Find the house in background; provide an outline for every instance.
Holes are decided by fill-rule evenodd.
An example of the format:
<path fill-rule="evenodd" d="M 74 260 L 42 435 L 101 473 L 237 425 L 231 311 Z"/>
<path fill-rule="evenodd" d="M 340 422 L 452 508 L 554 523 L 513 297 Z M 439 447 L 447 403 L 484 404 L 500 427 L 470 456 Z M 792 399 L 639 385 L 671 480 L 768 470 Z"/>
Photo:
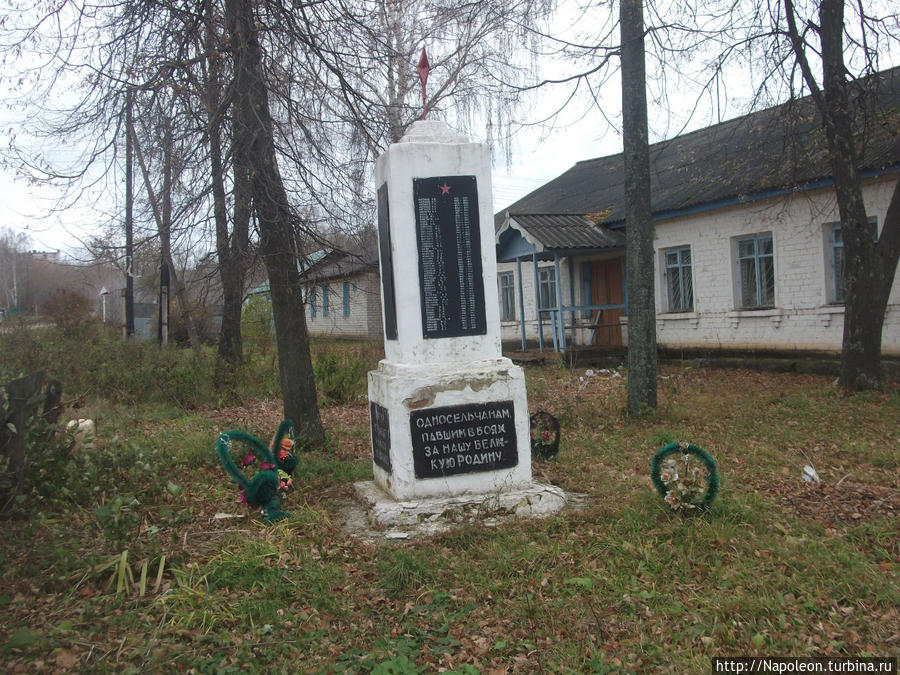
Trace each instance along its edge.
<path fill-rule="evenodd" d="M 379 340 L 383 337 L 377 251 L 373 249 L 358 255 L 341 251 L 333 251 L 322 255 L 300 273 L 304 286 L 307 328 L 310 335 Z"/>
<path fill-rule="evenodd" d="M 651 145 L 650 150 L 658 345 L 673 349 L 708 349 L 840 351 L 842 340 L 844 286 L 841 229 L 824 133 L 812 100 L 802 99 Z M 619 346 L 627 342 L 623 160 L 621 154 L 576 163 L 572 168 L 495 216 L 502 339 L 533 342 L 563 350 L 572 345 Z M 865 109 L 858 111 L 863 199 L 877 237 L 900 172 L 900 67 L 869 77 Z M 883 353 L 900 355 L 900 289 L 895 280 L 883 327 Z"/>
<path fill-rule="evenodd" d="M 317 337 L 330 337 L 381 340 L 383 336 L 377 249 L 371 249 L 358 254 L 337 250 L 319 250 L 305 256 L 297 264 L 303 286 L 304 307 L 308 334 Z M 245 304 L 255 298 L 263 298 L 269 303 L 269 281 L 265 280 L 257 285 L 248 293 Z"/>

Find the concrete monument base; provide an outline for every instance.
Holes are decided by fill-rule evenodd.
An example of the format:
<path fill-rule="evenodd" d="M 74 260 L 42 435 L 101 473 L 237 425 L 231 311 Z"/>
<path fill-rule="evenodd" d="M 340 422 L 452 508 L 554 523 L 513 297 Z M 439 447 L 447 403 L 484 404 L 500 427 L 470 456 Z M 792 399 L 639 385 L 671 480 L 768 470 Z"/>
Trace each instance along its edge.
<path fill-rule="evenodd" d="M 482 494 L 474 494 L 418 499 L 410 501 L 398 501 L 389 496 L 372 481 L 354 483 L 357 496 L 364 506 L 369 523 L 374 527 L 406 531 L 411 530 L 416 534 L 429 534 L 444 531 L 461 522 L 477 521 L 488 525 L 505 517 L 548 517 L 556 514 L 569 505 L 579 505 L 585 500 L 583 495 L 568 494 L 557 486 L 532 483 L 527 487 Z M 384 536 L 391 538 L 390 530 Z M 401 532 L 404 538 L 409 534 Z"/>
<path fill-rule="evenodd" d="M 373 442 L 375 483 L 394 500 L 405 500 L 473 494 L 491 494 L 529 487 L 531 483 L 530 433 L 523 371 L 503 357 L 461 364 L 417 366 L 381 362 L 378 369 L 369 373 L 369 394 Z"/>

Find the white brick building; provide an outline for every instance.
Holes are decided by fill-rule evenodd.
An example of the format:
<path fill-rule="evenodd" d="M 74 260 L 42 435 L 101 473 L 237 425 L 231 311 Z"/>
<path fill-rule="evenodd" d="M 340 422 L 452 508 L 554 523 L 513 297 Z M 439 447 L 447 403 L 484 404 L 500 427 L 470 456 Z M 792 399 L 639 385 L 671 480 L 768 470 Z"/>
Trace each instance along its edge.
<path fill-rule="evenodd" d="M 838 211 L 818 119 L 806 101 L 759 112 L 651 146 L 651 175 L 658 344 L 668 349 L 800 350 L 839 352 L 841 348 L 843 321 L 843 252 Z M 497 215 L 498 284 L 503 340 L 539 340 L 538 305 L 545 345 L 623 344 L 627 339 L 626 297 L 622 155 L 584 161 Z M 859 163 L 865 204 L 876 237 L 881 230 L 900 172 L 900 68 L 872 78 L 878 86 L 869 102 L 876 105 L 884 123 L 867 133 L 868 144 Z M 882 347 L 885 354 L 900 355 L 900 289 L 895 279 L 883 326 Z"/>
<path fill-rule="evenodd" d="M 380 292 L 377 258 L 373 260 L 344 253 L 334 252 L 321 258 L 302 273 L 304 285 L 306 318 L 309 335 L 370 339 L 378 340 L 382 338 Z"/>

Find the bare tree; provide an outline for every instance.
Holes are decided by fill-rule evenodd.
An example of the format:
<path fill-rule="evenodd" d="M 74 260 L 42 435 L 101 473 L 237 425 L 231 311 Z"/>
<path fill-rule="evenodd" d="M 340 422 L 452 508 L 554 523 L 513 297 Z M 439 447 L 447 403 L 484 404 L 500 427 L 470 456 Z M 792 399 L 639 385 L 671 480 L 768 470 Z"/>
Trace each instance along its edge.
<path fill-rule="evenodd" d="M 847 67 L 844 60 L 845 38 L 849 37 L 845 21 L 843 0 L 819 0 L 817 24 L 808 18 L 800 25 L 793 0 L 783 0 L 786 30 L 797 66 L 819 112 L 827 141 L 837 202 L 841 219 L 841 231 L 845 255 L 845 275 L 846 291 L 840 385 L 849 389 L 882 389 L 881 345 L 884 317 L 900 254 L 900 179 L 895 184 L 891 201 L 879 238 L 873 237 L 865 207 L 857 163 L 861 159 L 859 126 L 853 116 L 864 114 L 865 93 L 847 81 Z M 870 21 L 876 18 L 861 12 L 864 39 Z M 867 66 L 873 63 L 875 55 L 864 45 L 863 56 Z M 814 74 L 812 61 L 817 56 L 821 62 L 821 80 Z"/>
<path fill-rule="evenodd" d="M 173 165 L 176 160 L 172 157 L 175 152 L 172 130 L 172 122 L 162 110 L 154 118 L 154 129 L 162 139 L 160 146 L 162 158 L 162 183 L 160 193 L 155 190 L 139 139 L 134 137 L 134 147 L 146 191 L 158 232 L 160 253 L 160 265 L 165 268 L 162 274 L 175 288 L 175 293 L 184 316 L 190 343 L 196 355 L 200 353 L 200 341 L 186 287 L 174 261 L 172 252 L 173 214 Z"/>
<path fill-rule="evenodd" d="M 0 232 L 0 303 L 5 309 L 18 307 L 20 294 L 20 275 L 24 274 L 25 258 L 25 252 L 28 246 L 28 238 L 22 233 L 16 234 L 4 227 Z"/>
<path fill-rule="evenodd" d="M 881 338 L 886 308 L 900 255 L 899 186 L 894 191 L 879 237 L 873 238 L 862 198 L 859 170 L 873 126 L 881 122 L 867 113 L 868 99 L 879 85 L 878 58 L 900 47 L 900 16 L 894 3 L 875 0 L 846 4 L 840 0 L 712 0 L 704 3 L 642 3 L 647 15 L 648 56 L 656 61 L 644 80 L 664 121 L 656 136 L 666 136 L 683 129 L 672 114 L 668 96 L 675 92 L 683 100 L 685 89 L 698 93 L 688 119 L 703 109 L 704 96 L 717 119 L 786 100 L 796 101 L 810 95 L 820 119 L 829 154 L 844 239 L 846 295 L 840 384 L 850 389 L 882 387 Z M 619 48 L 615 43 L 613 21 L 596 25 L 581 21 L 591 26 L 591 34 L 585 38 L 543 36 L 576 63 L 588 63 L 568 76 L 542 81 L 535 86 L 567 86 L 566 91 L 553 97 L 560 102 L 558 111 L 572 104 L 583 90 L 588 92 L 587 101 L 608 116 L 597 93 L 610 74 Z M 735 109 L 725 85 L 729 77 L 737 77 L 753 86 L 744 104 Z M 652 263 L 648 258 L 644 267 L 628 269 L 629 301 L 638 281 L 633 274 L 646 272 Z M 634 81 L 623 89 L 623 124 L 627 124 L 628 95 L 641 85 Z M 635 335 L 633 309 L 629 309 L 629 337 Z M 628 59 L 623 38 L 622 51 L 623 82 Z M 785 109 L 801 111 L 802 105 L 791 105 Z M 785 119 L 786 126 L 798 121 Z M 626 138 L 625 156 L 630 155 Z"/>
<path fill-rule="evenodd" d="M 297 217 L 288 200 L 277 159 L 269 100 L 256 21 L 251 0 L 226 0 L 225 16 L 234 62 L 233 146 L 235 173 L 249 177 L 250 192 L 258 219 L 260 238 L 260 252 L 268 273 L 279 359 L 279 368 L 285 416 L 293 421 L 302 438 L 311 445 L 320 445 L 325 438 L 318 411 L 299 272 L 297 266 L 299 252 L 295 236 Z"/>
<path fill-rule="evenodd" d="M 251 238 L 250 223 L 255 216 L 261 256 L 269 275 L 280 361 L 285 411 L 312 444 L 322 441 L 296 260 L 316 246 L 328 246 L 323 231 L 353 232 L 370 222 L 371 168 L 375 155 L 420 115 L 412 65 L 423 42 L 429 44 L 434 70 L 428 107 L 464 127 L 481 114 L 494 134 L 506 124 L 511 93 L 500 103 L 498 73 L 511 73 L 518 27 L 548 7 L 542 0 L 492 1 L 452 7 L 424 1 L 386 0 L 370 3 L 284 3 L 277 0 L 188 3 L 183 0 L 156 0 L 144 3 L 115 3 L 87 10 L 77 3 L 61 2 L 49 9 L 35 4 L 36 18 L 16 47 L 23 46 L 53 23 L 48 59 L 58 65 L 56 81 L 37 76 L 34 98 L 40 99 L 62 78 L 84 83 L 83 94 L 46 133 L 55 137 L 67 130 L 91 139 L 81 163 L 70 171 L 62 171 L 48 158 L 22 165 L 46 178 L 67 182 L 74 199 L 85 182 L 114 184 L 118 172 L 121 113 L 127 89 L 137 90 L 138 120 L 168 120 L 178 141 L 207 151 L 181 168 L 194 177 L 192 193 L 169 190 L 178 177 L 166 178 L 171 160 L 152 146 L 149 126 L 139 133 L 148 198 L 139 220 L 167 240 L 177 226 L 212 225 L 226 297 L 221 349 L 223 359 L 240 359 L 239 312 Z M 163 98 L 170 102 L 161 118 L 158 102 Z M 199 180 L 200 158 L 205 168 L 205 180 Z"/>
<path fill-rule="evenodd" d="M 219 46 L 223 39 L 214 6 L 210 5 L 205 16 L 204 44 L 205 62 L 201 87 L 206 119 L 206 141 L 208 151 L 218 267 L 223 289 L 223 310 L 218 342 L 218 353 L 222 360 L 233 365 L 243 360 L 243 348 L 241 323 L 245 281 L 250 262 L 250 235 L 251 201 L 249 189 L 249 176 L 244 172 L 238 155 L 233 155 L 233 206 L 231 224 L 229 228 L 226 176 L 223 157 L 225 149 L 225 120 L 226 102 L 222 94 L 225 63 Z"/>

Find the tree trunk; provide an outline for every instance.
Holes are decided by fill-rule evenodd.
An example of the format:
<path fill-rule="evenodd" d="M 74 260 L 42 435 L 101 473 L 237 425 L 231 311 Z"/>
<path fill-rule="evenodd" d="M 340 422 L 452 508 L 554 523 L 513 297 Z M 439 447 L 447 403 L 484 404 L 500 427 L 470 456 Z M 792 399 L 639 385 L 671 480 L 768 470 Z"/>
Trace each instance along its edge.
<path fill-rule="evenodd" d="M 304 443 L 319 445 L 325 440 L 319 415 L 302 298 L 294 235 L 296 218 L 291 210 L 277 164 L 272 123 L 262 65 L 262 57 L 250 0 L 229 0 L 225 3 L 226 18 L 234 55 L 234 148 L 236 175 L 245 170 L 250 179 L 250 187 L 260 234 L 260 251 L 268 273 L 274 318 L 285 418 L 292 419 Z"/>
<path fill-rule="evenodd" d="M 877 245 L 872 242 L 872 230 L 867 221 L 853 234 L 854 244 L 848 244 L 848 228 L 841 202 L 840 190 L 838 200 L 844 240 L 846 273 L 845 309 L 841 366 L 839 383 L 842 388 L 856 390 L 883 389 L 883 372 L 881 358 L 881 347 L 884 318 L 900 253 L 900 180 L 895 185 L 891 200 Z M 852 198 L 843 197 L 852 203 Z"/>
<path fill-rule="evenodd" d="M 630 415 L 645 414 L 657 408 L 657 349 L 655 329 L 654 265 L 653 260 L 653 228 L 650 197 L 650 179 L 642 0 L 622 0 L 620 6 L 623 126 L 623 149 L 625 189 L 627 310 L 628 315 L 627 388 L 627 404 Z"/>
<path fill-rule="evenodd" d="M 856 168 L 857 154 L 854 139 L 853 118 L 845 75 L 846 71 L 843 58 L 844 7 L 843 0 L 823 0 L 820 9 L 820 32 L 823 68 L 822 114 L 831 161 L 845 255 L 845 304 L 840 385 L 848 389 L 881 389 L 883 385 L 881 350 L 884 316 L 896 269 L 898 256 L 896 203 L 898 198 L 896 185 L 891 204 L 893 216 L 886 219 L 880 240 L 876 242 L 868 222 L 859 175 Z"/>
<path fill-rule="evenodd" d="M 245 279 L 248 266 L 250 203 L 247 175 L 235 172 L 234 189 L 234 217 L 231 234 L 228 229 L 227 206 L 222 155 L 222 128 L 223 112 L 222 108 L 220 58 L 213 26 L 214 17 L 207 18 L 206 51 L 208 55 L 207 79 L 205 89 L 205 100 L 207 111 L 207 125 L 218 266 L 223 292 L 223 309 L 218 344 L 218 355 L 224 361 L 235 366 L 243 360 L 241 321 Z"/>

